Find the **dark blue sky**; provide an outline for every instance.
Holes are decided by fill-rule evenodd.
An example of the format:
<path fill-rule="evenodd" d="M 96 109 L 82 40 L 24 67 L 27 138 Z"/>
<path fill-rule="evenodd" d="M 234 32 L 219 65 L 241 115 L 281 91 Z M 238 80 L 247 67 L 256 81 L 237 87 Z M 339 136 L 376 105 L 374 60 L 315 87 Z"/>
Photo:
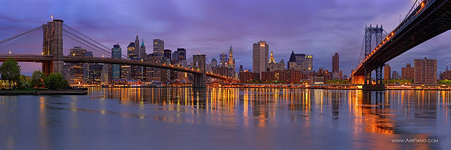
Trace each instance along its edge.
<path fill-rule="evenodd" d="M 218 58 L 220 53 L 228 50 L 229 46 L 233 45 L 237 66 L 243 64 L 246 69 L 252 69 L 252 44 L 261 40 L 265 40 L 273 51 L 276 61 L 283 59 L 287 61 L 291 51 L 313 55 L 315 70 L 322 67 L 331 71 L 331 58 L 337 51 L 340 56 L 340 68 L 346 74 L 356 67 L 362 46 L 365 25 L 374 24 L 383 24 L 384 29 L 389 32 L 397 26 L 401 17 L 407 13 L 415 0 L 379 0 L 373 1 L 351 0 L 316 0 L 312 1 L 300 0 L 157 0 L 76 0 L 69 1 L 50 0 L 3 0 L 0 6 L 0 41 L 7 38 L 41 25 L 50 20 L 51 13 L 56 18 L 64 20 L 64 23 L 109 47 L 118 42 L 123 49 L 124 54 L 127 45 L 134 40 L 136 34 L 146 42 L 148 54 L 152 52 L 151 39 L 159 38 L 165 41 L 165 48 L 174 50 L 178 47 L 183 47 L 187 49 L 189 55 L 193 55 L 199 51 L 206 54 L 209 59 L 214 57 Z M 451 55 L 447 52 L 451 45 L 449 33 L 445 33 L 418 46 L 389 62 L 393 70 L 400 72 L 405 63 L 413 63 L 413 59 L 428 57 L 438 60 L 438 71 L 444 70 L 446 61 Z M 37 40 L 27 37 L 24 44 L 18 44 L 24 41 L 16 41 L 15 44 L 21 46 L 28 45 L 40 55 L 41 36 L 40 32 L 35 34 Z M 23 74 L 28 74 L 40 67 L 40 64 L 22 63 Z M 65 39 L 65 54 L 72 47 L 78 44 Z M 12 48 L 0 44 L 1 52 Z M 93 54 L 99 56 L 99 52 Z"/>

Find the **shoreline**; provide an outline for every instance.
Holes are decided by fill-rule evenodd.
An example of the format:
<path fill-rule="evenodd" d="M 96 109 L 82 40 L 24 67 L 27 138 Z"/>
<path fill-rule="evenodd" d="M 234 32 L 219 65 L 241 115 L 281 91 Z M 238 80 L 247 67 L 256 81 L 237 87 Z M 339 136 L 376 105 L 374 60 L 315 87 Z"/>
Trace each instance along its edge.
<path fill-rule="evenodd" d="M 14 91 L 0 90 L 0 95 L 87 95 L 87 90 L 42 90 L 24 91 Z"/>

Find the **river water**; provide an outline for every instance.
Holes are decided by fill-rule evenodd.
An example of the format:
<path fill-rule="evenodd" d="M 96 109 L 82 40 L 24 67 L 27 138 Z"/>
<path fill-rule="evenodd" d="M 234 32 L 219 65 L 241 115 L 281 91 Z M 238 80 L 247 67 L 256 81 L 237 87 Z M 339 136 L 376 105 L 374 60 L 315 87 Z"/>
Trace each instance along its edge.
<path fill-rule="evenodd" d="M 146 149 L 345 149 L 449 149 L 451 145 L 451 130 L 450 113 L 451 91 L 416 91 L 410 90 L 371 92 L 364 92 L 356 90 L 325 90 L 250 88 L 241 89 L 235 88 L 209 88 L 202 90 L 194 90 L 190 88 L 112 88 L 108 89 L 90 88 L 88 95 L 34 96 L 30 95 L 16 96 L 0 96 L 0 149 Z"/>

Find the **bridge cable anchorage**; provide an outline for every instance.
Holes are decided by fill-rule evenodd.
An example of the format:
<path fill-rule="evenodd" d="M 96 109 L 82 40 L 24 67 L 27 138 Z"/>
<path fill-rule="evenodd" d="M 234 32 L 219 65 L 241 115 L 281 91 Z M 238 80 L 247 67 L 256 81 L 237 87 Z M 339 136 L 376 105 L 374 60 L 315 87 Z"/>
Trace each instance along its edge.
<path fill-rule="evenodd" d="M 101 46 L 109 51 L 111 49 L 106 46 L 96 41 L 82 33 L 67 25 L 68 24 L 64 24 L 62 25 L 72 30 L 86 38 L 95 43 Z M 124 57 L 122 58 L 127 58 L 127 56 L 123 54 L 120 54 Z M 68 32 L 70 31 L 65 30 Z"/>
<path fill-rule="evenodd" d="M 15 39 L 24 35 L 32 32 L 39 29 L 42 29 L 42 26 L 35 28 L 31 30 L 27 31 L 12 37 L 4 40 L 2 41 L 0 41 L 0 44 L 4 44 L 2 43 L 7 42 L 11 40 Z"/>
<path fill-rule="evenodd" d="M 92 49 L 97 51 L 99 51 L 97 52 L 103 51 L 103 53 L 105 53 L 109 55 L 110 55 L 112 54 L 108 51 L 102 48 L 101 48 L 94 44 L 78 36 L 71 32 L 64 29 L 62 30 L 77 38 L 80 40 L 81 40 L 92 46 L 98 48 L 96 49 Z M 82 42 L 75 40 L 75 41 L 80 43 L 83 44 Z M 65 35 L 68 37 L 70 37 L 66 34 L 62 34 Z"/>

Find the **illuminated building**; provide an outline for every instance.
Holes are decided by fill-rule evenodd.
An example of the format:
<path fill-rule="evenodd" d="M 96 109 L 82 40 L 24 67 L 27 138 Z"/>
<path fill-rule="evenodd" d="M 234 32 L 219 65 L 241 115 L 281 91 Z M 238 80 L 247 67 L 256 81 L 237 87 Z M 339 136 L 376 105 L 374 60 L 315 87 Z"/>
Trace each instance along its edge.
<path fill-rule="evenodd" d="M 268 68 L 270 72 L 280 70 L 285 70 L 285 64 L 283 59 L 281 59 L 281 61 L 279 63 L 275 62 L 275 60 L 273 56 L 273 51 L 271 51 L 270 58 L 268 65 Z"/>
<path fill-rule="evenodd" d="M 401 79 L 401 78 L 398 72 L 397 71 L 393 71 L 392 75 L 392 79 L 398 80 Z"/>
<path fill-rule="evenodd" d="M 262 72 L 262 79 L 260 79 L 264 82 L 275 82 L 292 83 L 298 83 L 304 78 L 300 71 L 298 70 L 275 70 L 277 71 Z"/>
<path fill-rule="evenodd" d="M 187 59 L 186 56 L 186 49 L 184 48 L 177 48 L 178 55 L 179 61 L 182 61 Z"/>
<path fill-rule="evenodd" d="M 220 55 L 220 66 L 223 67 L 227 67 L 227 54 L 226 56 L 225 52 L 222 52 Z"/>
<path fill-rule="evenodd" d="M 288 63 L 288 69 L 293 70 L 298 70 L 302 72 L 303 73 L 309 73 L 312 71 L 313 67 L 313 57 L 312 55 L 300 54 L 295 54 L 293 50 L 290 56 L 290 59 Z"/>
<path fill-rule="evenodd" d="M 68 63 L 64 66 L 68 67 L 65 75 L 64 75 L 70 84 L 76 84 L 83 83 L 83 79 L 84 73 L 83 75 L 84 69 L 83 70 L 84 63 Z M 82 48 L 79 46 L 75 46 L 74 48 L 70 49 L 70 54 L 67 56 L 72 57 L 85 57 L 86 52 L 87 50 Z"/>
<path fill-rule="evenodd" d="M 338 53 L 335 53 L 334 57 L 333 55 L 332 58 L 332 72 L 339 72 L 339 57 Z"/>
<path fill-rule="evenodd" d="M 127 58 L 130 58 L 130 55 L 134 55 L 135 53 L 135 43 L 134 42 L 130 42 L 130 43 L 127 47 Z"/>
<path fill-rule="evenodd" d="M 437 83 L 437 60 L 435 59 L 427 59 L 426 57 L 423 59 L 415 59 L 414 62 L 414 83 L 417 84 L 432 84 Z"/>
<path fill-rule="evenodd" d="M 260 77 L 259 73 L 255 73 L 247 70 L 246 71 L 240 72 L 239 75 L 240 82 L 243 83 L 254 81 L 258 81 Z"/>
<path fill-rule="evenodd" d="M 266 71 L 268 67 L 269 53 L 269 45 L 264 41 L 259 41 L 258 43 L 254 43 L 253 46 L 253 72 L 256 73 L 260 74 L 260 79 L 261 77 L 261 73 Z"/>
<path fill-rule="evenodd" d="M 139 58 L 144 59 L 145 59 L 147 55 L 146 50 L 145 43 L 144 45 L 144 40 L 142 40 L 141 47 L 139 49 Z"/>
<path fill-rule="evenodd" d="M 154 39 L 153 42 L 153 53 L 160 54 L 158 55 L 163 55 L 164 51 L 164 41 L 160 39 Z"/>
<path fill-rule="evenodd" d="M 120 64 L 112 64 L 112 79 L 119 79 L 120 77 L 120 72 L 121 74 L 120 69 L 121 69 Z M 119 44 L 117 44 L 113 46 L 112 51 L 112 58 L 121 59 L 121 49 Z"/>

